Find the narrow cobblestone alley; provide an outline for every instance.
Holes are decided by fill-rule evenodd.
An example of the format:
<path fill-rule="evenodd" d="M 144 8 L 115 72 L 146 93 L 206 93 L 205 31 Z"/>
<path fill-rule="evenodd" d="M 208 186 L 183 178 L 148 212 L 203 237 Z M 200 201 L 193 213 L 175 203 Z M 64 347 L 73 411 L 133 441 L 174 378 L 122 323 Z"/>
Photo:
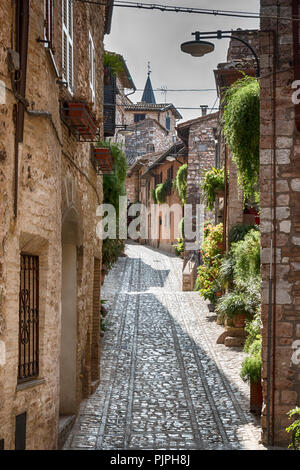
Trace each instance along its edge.
<path fill-rule="evenodd" d="M 82 403 L 80 414 L 63 449 L 203 449 L 207 450 L 244 449 L 264 449 L 259 443 L 260 435 L 259 421 L 249 413 L 249 387 L 239 377 L 240 365 L 245 354 L 236 348 L 230 349 L 215 342 L 223 328 L 215 323 L 215 314 L 209 312 L 206 304 L 196 292 L 181 292 L 181 278 L 182 260 L 138 244 L 128 244 L 126 248 L 127 257 L 120 258 L 106 278 L 102 291 L 102 298 L 107 299 L 107 330 L 101 340 L 101 383 L 95 394 Z"/>

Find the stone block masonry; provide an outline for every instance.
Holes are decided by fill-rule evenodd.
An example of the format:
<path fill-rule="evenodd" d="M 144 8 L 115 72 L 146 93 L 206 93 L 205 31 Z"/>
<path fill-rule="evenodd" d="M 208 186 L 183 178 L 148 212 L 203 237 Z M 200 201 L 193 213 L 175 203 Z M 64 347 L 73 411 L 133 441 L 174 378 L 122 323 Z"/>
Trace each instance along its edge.
<path fill-rule="evenodd" d="M 97 175 L 90 161 L 91 143 L 78 143 L 72 133 L 61 120 L 60 104 L 77 99 L 90 103 L 88 40 L 90 31 L 94 41 L 96 53 L 96 101 L 91 105 L 99 122 L 103 124 L 103 41 L 106 19 L 105 7 L 99 7 L 99 15 L 94 15 L 94 6 L 75 2 L 63 2 L 73 5 L 74 51 L 74 83 L 72 96 L 57 80 L 62 74 L 62 2 L 55 2 L 53 12 L 54 32 L 52 52 L 36 39 L 44 36 L 44 2 L 29 1 L 29 29 L 26 85 L 24 95 L 29 104 L 24 114 L 24 133 L 22 143 L 15 144 L 15 121 L 17 100 L 13 93 L 7 58 L 9 48 L 18 49 L 16 38 L 16 5 L 27 2 L 0 0 L 1 29 L 0 34 L 0 75 L 7 88 L 5 104 L 0 104 L 0 221 L 0 349 L 5 352 L 0 356 L 0 439 L 4 439 L 4 450 L 14 449 L 16 436 L 19 432 L 17 416 L 26 414 L 25 442 L 21 443 L 28 449 L 57 449 L 59 415 L 76 415 L 81 399 L 88 396 L 99 381 L 99 369 L 93 367 L 99 358 L 99 314 L 101 245 L 96 236 L 96 209 L 102 198 L 102 177 Z M 32 284 L 27 283 L 28 289 L 39 300 L 30 311 L 31 324 L 38 310 L 38 325 L 35 347 L 38 352 L 38 373 L 25 381 L 18 380 L 19 351 L 22 326 L 19 319 L 20 301 L 20 256 L 22 252 L 39 258 L 39 269 L 35 295 L 32 290 Z M 16 151 L 18 149 L 18 172 L 14 171 Z M 12 191 L 16 180 L 18 193 Z M 23 291 L 23 299 L 29 298 Z"/>
<path fill-rule="evenodd" d="M 293 14 L 291 6 L 299 4 L 291 0 L 261 0 L 261 45 L 260 49 L 262 70 L 260 82 L 261 90 L 260 186 L 261 196 L 262 289 L 263 383 L 264 404 L 262 422 L 264 442 L 272 441 L 277 445 L 286 445 L 291 437 L 284 431 L 289 422 L 286 412 L 300 404 L 300 368 L 292 361 L 293 350 L 292 346 L 297 337 L 297 329 L 300 322 L 299 293 L 299 267 L 300 253 L 299 249 L 300 227 L 299 183 L 300 177 L 300 140 L 299 133 L 295 125 L 295 106 L 292 101 L 292 83 L 295 77 L 293 43 L 298 39 L 290 21 L 272 19 L 266 17 L 275 16 L 291 18 Z M 271 310 L 269 304 L 270 266 L 271 259 L 273 264 L 273 296 Z M 266 31 L 274 31 L 276 38 L 276 51 L 273 47 L 273 34 Z M 270 327 L 271 331 L 270 339 L 271 349 L 267 347 Z M 270 370 L 270 389 L 268 389 L 268 374 Z"/>
<path fill-rule="evenodd" d="M 178 125 L 178 134 L 181 139 L 185 141 L 188 147 L 188 165 L 187 188 L 187 204 L 192 204 L 195 216 L 196 205 L 203 203 L 201 191 L 200 187 L 202 174 L 205 170 L 215 166 L 216 154 L 214 130 L 218 125 L 218 119 L 219 113 L 215 113 L 206 115 Z M 204 220 L 214 220 L 214 214 L 204 207 L 201 216 Z M 185 251 L 185 260 L 184 267 L 191 255 L 191 251 Z M 193 221 L 193 230 L 197 229 Z"/>

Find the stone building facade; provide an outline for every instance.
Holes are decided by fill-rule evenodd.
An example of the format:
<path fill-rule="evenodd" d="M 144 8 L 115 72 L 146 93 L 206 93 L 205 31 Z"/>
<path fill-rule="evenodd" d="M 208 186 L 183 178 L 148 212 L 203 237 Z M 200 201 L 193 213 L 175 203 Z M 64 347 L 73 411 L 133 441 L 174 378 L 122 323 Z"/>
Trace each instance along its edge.
<path fill-rule="evenodd" d="M 183 216 L 183 208 L 176 190 L 173 185 L 179 167 L 186 162 L 187 156 L 187 152 L 186 147 L 182 141 L 177 140 L 167 151 L 163 152 L 151 163 L 144 170 L 141 176 L 142 185 L 141 196 L 141 201 L 147 208 L 147 238 L 146 243 L 155 248 L 158 248 L 168 252 L 174 253 L 174 249 L 173 244 L 180 238 L 179 229 L 179 223 Z M 152 191 L 156 189 L 157 184 L 163 183 L 167 180 L 171 181 L 172 186 L 168 193 L 164 204 L 156 204 L 152 197 Z M 175 160 L 169 161 L 170 156 Z"/>
<path fill-rule="evenodd" d="M 187 204 L 193 205 L 193 216 L 196 216 L 196 205 L 202 203 L 202 197 L 200 188 L 201 180 L 201 176 L 204 170 L 208 169 L 215 165 L 216 157 L 216 146 L 215 142 L 218 125 L 218 112 L 214 113 L 208 114 L 192 120 L 181 123 L 177 126 L 178 135 L 187 146 L 188 150 L 188 155 L 187 162 L 188 166 L 187 187 Z M 204 207 L 201 214 L 203 221 L 214 219 L 214 215 Z M 192 254 L 188 249 L 185 253 L 185 264 Z"/>
<path fill-rule="evenodd" d="M 299 80 L 299 22 L 291 22 L 290 17 L 300 15 L 299 2 L 292 0 L 261 0 L 261 77 L 260 81 L 261 93 L 260 181 L 261 205 L 261 248 L 263 347 L 263 388 L 264 402 L 262 422 L 264 442 L 277 445 L 286 445 L 290 438 L 285 429 L 289 422 L 287 412 L 300 403 L 300 377 L 299 354 L 300 326 L 300 247 L 300 207 L 299 203 L 300 179 L 300 167 L 299 106 L 292 99 L 295 90 L 292 86 L 294 80 Z M 285 17 L 290 19 L 284 20 L 275 17 Z"/>
<path fill-rule="evenodd" d="M 172 145 L 176 136 L 176 121 L 182 118 L 180 114 L 172 104 L 142 103 L 132 104 L 125 106 L 126 116 L 126 123 L 132 132 L 127 134 L 125 138 L 125 148 L 126 154 L 129 164 L 133 163 L 135 159 L 147 153 L 163 151 Z"/>
<path fill-rule="evenodd" d="M 96 235 L 96 209 L 102 199 L 102 176 L 98 176 L 91 159 L 91 142 L 79 142 L 78 126 L 72 128 L 65 118 L 71 115 L 69 103 L 79 103 L 93 123 L 99 123 L 98 139 L 103 137 L 103 36 L 110 31 L 112 1 L 102 6 L 67 1 L 45 2 L 0 0 L 1 29 L 0 34 L 0 80 L 5 88 L 5 98 L 0 105 L 0 216 L 1 220 L 0 279 L 0 442 L 3 449 L 55 449 L 58 445 L 59 423 L 70 423 L 77 411 L 81 400 L 92 392 L 99 382 L 99 313 L 100 291 L 101 245 Z"/>

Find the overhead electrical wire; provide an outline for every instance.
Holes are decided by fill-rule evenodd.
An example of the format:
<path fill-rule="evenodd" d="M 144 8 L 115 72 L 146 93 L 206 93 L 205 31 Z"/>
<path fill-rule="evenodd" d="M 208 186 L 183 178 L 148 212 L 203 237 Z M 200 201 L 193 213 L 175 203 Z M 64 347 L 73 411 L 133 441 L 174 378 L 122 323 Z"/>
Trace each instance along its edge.
<path fill-rule="evenodd" d="M 243 18 L 262 19 L 260 18 L 288 21 L 300 21 L 300 17 L 288 17 L 272 15 L 262 15 L 258 12 L 238 11 L 232 10 L 210 9 L 199 8 L 179 6 L 155 4 L 156 3 L 148 3 L 136 2 L 121 0 L 115 0 L 113 4 L 114 7 L 133 8 L 137 9 L 158 10 L 164 12 L 186 13 L 193 14 L 200 14 L 218 16 L 222 16 Z M 108 4 L 105 2 L 96 1 L 90 0 L 72 0 L 75 1 L 102 6 L 106 6 Z"/>
<path fill-rule="evenodd" d="M 217 89 L 216 88 L 202 89 L 167 89 L 157 88 L 159 89 L 155 89 L 152 91 L 159 92 L 164 92 L 162 93 L 169 92 L 204 92 L 213 91 L 217 91 Z M 136 91 L 144 91 L 144 89 L 136 89 Z"/>

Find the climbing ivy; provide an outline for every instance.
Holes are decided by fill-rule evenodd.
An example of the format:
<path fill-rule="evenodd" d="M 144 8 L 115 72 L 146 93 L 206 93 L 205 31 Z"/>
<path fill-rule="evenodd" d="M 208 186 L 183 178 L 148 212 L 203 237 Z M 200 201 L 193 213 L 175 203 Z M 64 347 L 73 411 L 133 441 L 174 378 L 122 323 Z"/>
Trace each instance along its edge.
<path fill-rule="evenodd" d="M 125 155 L 119 145 L 105 141 L 101 141 L 103 142 L 98 142 L 97 146 L 102 147 L 106 147 L 110 148 L 112 155 L 115 169 L 114 174 L 103 174 L 103 203 L 112 204 L 115 208 L 118 214 L 119 204 L 119 196 L 123 196 L 126 195 L 125 188 L 125 181 L 128 167 Z"/>
<path fill-rule="evenodd" d="M 179 168 L 176 175 L 175 182 L 176 189 L 180 200 L 182 204 L 186 204 L 187 190 L 187 164 L 182 164 Z"/>
<path fill-rule="evenodd" d="M 156 186 L 155 193 L 156 202 L 160 204 L 165 202 L 168 193 L 172 187 L 172 181 L 167 179 L 164 183 L 161 183 Z"/>
<path fill-rule="evenodd" d="M 225 104 L 223 116 L 223 122 L 224 126 L 223 130 L 226 142 L 233 153 L 233 158 L 236 164 L 238 172 L 238 180 L 244 191 L 244 200 L 254 198 L 258 200 L 259 160 L 260 117 L 260 88 L 257 79 L 245 75 L 242 79 L 236 81 L 226 92 L 223 101 Z"/>
<path fill-rule="evenodd" d="M 103 174 L 103 203 L 111 204 L 115 207 L 117 215 L 119 214 L 119 196 L 126 196 L 125 186 L 125 182 L 127 171 L 127 162 L 124 154 L 120 147 L 116 144 L 104 141 L 98 142 L 97 146 L 102 147 L 108 147 L 111 149 L 115 170 L 114 174 Z M 109 270 L 124 250 L 124 240 L 107 238 L 103 240 L 102 251 L 102 264 Z M 118 222 L 117 224 L 117 230 L 118 228 Z"/>

